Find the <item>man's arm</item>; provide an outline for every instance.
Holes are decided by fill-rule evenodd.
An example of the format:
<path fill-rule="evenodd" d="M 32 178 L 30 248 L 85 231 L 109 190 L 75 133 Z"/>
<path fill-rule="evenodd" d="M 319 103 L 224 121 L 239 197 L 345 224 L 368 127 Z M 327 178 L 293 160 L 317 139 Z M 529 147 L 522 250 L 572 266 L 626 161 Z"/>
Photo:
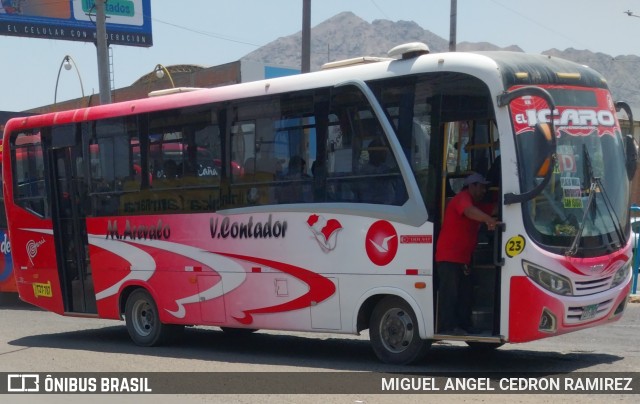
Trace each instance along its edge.
<path fill-rule="evenodd" d="M 489 230 L 493 230 L 499 222 L 496 218 L 494 218 L 475 206 L 471 205 L 464 209 L 463 214 L 470 219 L 480 222 L 485 223 Z"/>

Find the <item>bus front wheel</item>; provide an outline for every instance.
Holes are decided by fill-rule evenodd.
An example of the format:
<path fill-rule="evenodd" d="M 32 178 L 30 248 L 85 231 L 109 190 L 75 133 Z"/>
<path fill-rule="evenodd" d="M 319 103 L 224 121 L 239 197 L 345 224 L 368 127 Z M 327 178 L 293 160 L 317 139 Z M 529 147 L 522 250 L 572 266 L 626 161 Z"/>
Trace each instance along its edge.
<path fill-rule="evenodd" d="M 430 342 L 420 338 L 416 316 L 409 304 L 402 299 L 394 296 L 390 296 L 383 299 L 375 306 L 370 319 L 370 338 L 373 349 L 378 358 L 385 363 L 402 365 L 414 363 L 422 359 L 430 346 Z"/>
<path fill-rule="evenodd" d="M 157 306 L 150 293 L 143 289 L 138 289 L 130 294 L 126 301 L 125 312 L 126 327 L 131 338 L 138 346 L 151 346 L 158 345 L 169 342 L 175 339 L 184 329 L 184 325 L 173 325 L 161 323 Z"/>

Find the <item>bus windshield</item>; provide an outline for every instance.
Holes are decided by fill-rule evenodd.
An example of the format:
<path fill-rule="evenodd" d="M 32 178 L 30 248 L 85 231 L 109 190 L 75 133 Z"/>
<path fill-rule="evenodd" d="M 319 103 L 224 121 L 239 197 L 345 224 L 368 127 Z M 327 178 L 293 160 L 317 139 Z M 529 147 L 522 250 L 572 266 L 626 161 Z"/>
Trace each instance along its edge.
<path fill-rule="evenodd" d="M 619 173 L 624 171 L 624 150 L 612 100 L 606 90 L 559 86 L 547 86 L 556 103 L 556 110 L 553 115 L 556 132 L 557 158 L 550 181 L 541 194 L 523 205 L 524 218 L 528 233 L 537 243 L 551 251 L 565 253 L 575 242 L 577 256 L 592 256 L 618 249 L 625 244 L 623 223 L 628 222 L 627 204 L 629 197 L 629 182 L 620 178 Z M 536 147 L 532 127 L 536 122 L 549 122 L 550 110 L 536 97 L 523 97 L 512 105 L 512 116 L 519 152 L 521 186 L 523 190 L 531 189 L 543 179 L 533 166 Z"/>

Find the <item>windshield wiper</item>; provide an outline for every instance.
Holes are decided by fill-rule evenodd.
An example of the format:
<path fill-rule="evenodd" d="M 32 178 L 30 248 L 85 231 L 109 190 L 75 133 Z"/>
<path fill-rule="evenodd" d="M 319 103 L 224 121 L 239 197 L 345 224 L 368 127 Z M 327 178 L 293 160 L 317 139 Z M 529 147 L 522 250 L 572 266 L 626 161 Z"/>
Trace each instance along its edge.
<path fill-rule="evenodd" d="M 587 216 L 589 212 L 592 203 L 595 198 L 595 193 L 597 185 L 597 179 L 593 178 L 590 184 L 588 201 L 584 211 L 583 217 L 578 230 L 569 249 L 565 253 L 566 256 L 573 256 L 577 253 L 579 240 L 581 239 L 582 235 L 586 222 Z"/>
<path fill-rule="evenodd" d="M 612 203 L 604 187 L 600 178 L 594 175 L 590 155 L 586 146 L 587 145 L 583 145 L 583 152 L 585 159 L 585 163 L 590 184 L 589 191 L 589 197 L 584 212 L 581 224 L 574 238 L 570 248 L 565 253 L 566 256 L 573 256 L 577 253 L 578 245 L 583 233 L 589 211 L 596 198 L 596 190 L 599 190 L 603 197 L 607 211 L 614 227 L 617 237 L 620 242 L 620 246 L 625 244 L 626 242 L 619 219 L 616 213 Z"/>

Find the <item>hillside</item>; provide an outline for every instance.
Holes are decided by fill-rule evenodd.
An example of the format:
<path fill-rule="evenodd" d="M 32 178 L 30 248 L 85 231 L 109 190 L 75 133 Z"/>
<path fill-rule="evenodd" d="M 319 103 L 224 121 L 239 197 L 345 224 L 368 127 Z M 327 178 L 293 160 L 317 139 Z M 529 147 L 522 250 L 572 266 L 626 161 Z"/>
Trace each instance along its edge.
<path fill-rule="evenodd" d="M 317 70 L 326 62 L 361 56 L 386 56 L 387 51 L 398 44 L 417 41 L 427 43 L 433 53 L 448 51 L 448 41 L 410 21 L 375 20 L 371 24 L 350 12 L 343 12 L 313 27 L 311 34 L 311 70 Z M 574 61 L 590 66 L 605 76 L 615 99 L 628 101 L 635 109 L 640 111 L 640 94 L 636 68 L 640 65 L 640 57 L 631 55 L 614 57 L 601 53 L 569 48 L 563 51 L 551 49 L 542 53 Z M 294 67 L 300 67 L 301 31 L 289 36 L 280 38 L 246 55 L 243 59 Z M 514 45 L 504 48 L 485 42 L 470 43 L 463 42 L 457 44 L 457 51 L 499 50 L 522 51 L 518 46 Z"/>

